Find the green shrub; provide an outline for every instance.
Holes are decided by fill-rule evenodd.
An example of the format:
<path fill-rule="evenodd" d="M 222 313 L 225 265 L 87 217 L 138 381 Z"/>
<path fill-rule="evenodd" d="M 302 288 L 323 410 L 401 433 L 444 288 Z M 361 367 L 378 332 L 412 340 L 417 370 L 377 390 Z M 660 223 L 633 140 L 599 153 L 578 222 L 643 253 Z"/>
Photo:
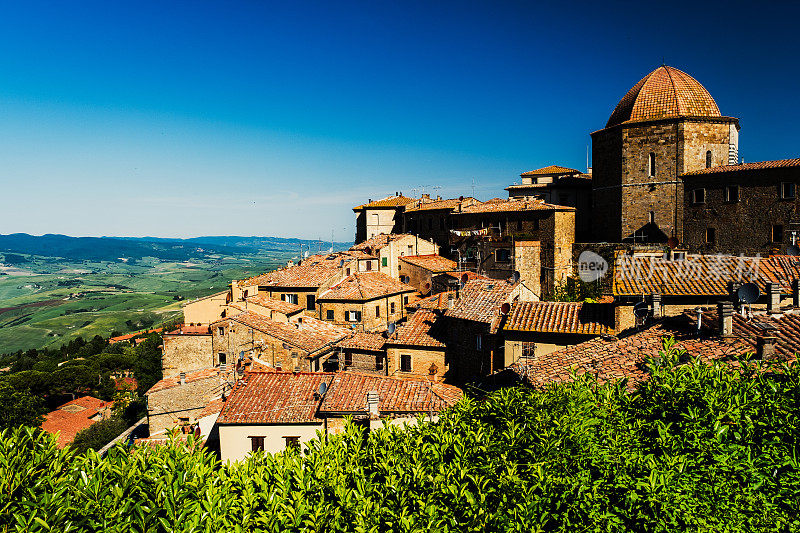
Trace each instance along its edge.
<path fill-rule="evenodd" d="M 37 531 L 349 531 L 513 532 L 548 531 L 788 531 L 800 529 L 800 466 L 797 460 L 800 443 L 800 373 L 797 366 L 766 370 L 748 366 L 741 373 L 721 364 L 707 365 L 692 363 L 673 369 L 667 364 L 653 365 L 651 380 L 631 394 L 623 381 L 600 386 L 589 377 L 543 390 L 506 389 L 481 400 L 466 399 L 436 422 L 402 430 L 392 426 L 366 436 L 353 424 L 343 434 L 311 442 L 306 451 L 252 457 L 240 463 L 221 465 L 206 450 L 177 444 L 156 449 L 116 447 L 104 460 L 91 451 L 82 455 L 56 448 L 51 437 L 26 429 L 0 432 L 0 530 Z"/>
<path fill-rule="evenodd" d="M 129 427 L 125 420 L 120 417 L 113 417 L 108 419 L 97 422 L 85 429 L 77 433 L 71 445 L 77 452 L 82 453 L 90 449 L 98 451 L 122 433 Z"/>

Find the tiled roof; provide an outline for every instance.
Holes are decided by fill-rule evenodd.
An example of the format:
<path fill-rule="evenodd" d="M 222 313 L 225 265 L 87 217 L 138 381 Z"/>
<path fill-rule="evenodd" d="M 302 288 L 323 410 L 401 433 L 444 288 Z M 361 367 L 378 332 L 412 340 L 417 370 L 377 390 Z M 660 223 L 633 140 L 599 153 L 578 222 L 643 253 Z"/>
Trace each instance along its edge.
<path fill-rule="evenodd" d="M 505 200 L 499 199 L 493 201 L 491 200 L 483 203 L 470 206 L 463 209 L 459 212 L 452 213 L 453 216 L 460 215 L 482 213 L 490 213 L 495 212 L 499 213 L 508 212 L 541 211 L 547 211 L 562 210 L 574 211 L 575 207 L 562 206 L 546 203 L 542 200 L 537 199 L 519 200 Z"/>
<path fill-rule="evenodd" d="M 550 333 L 588 334 L 593 335 L 607 334 L 614 331 L 614 305 L 577 302 L 515 302 L 512 307 L 503 327 L 505 331 L 524 331 Z"/>
<path fill-rule="evenodd" d="M 218 297 L 223 297 L 221 296 L 226 295 L 230 292 L 228 289 L 224 291 L 218 292 L 210 295 L 194 299 L 190 301 L 185 302 L 181 304 L 181 307 L 185 307 L 185 306 L 199 301 L 213 298 Z"/>
<path fill-rule="evenodd" d="M 777 169 L 783 168 L 800 167 L 800 158 L 788 159 L 748 163 L 744 163 L 735 165 L 717 166 L 689 172 L 683 174 L 683 176 L 691 176 L 724 173 L 749 171 L 754 170 Z"/>
<path fill-rule="evenodd" d="M 364 272 L 351 275 L 319 295 L 318 301 L 329 300 L 341 300 L 356 301 L 369 300 L 395 294 L 416 291 L 413 287 L 400 282 L 381 272 Z"/>
<path fill-rule="evenodd" d="M 367 413 L 367 392 L 376 391 L 379 397 L 378 408 L 381 414 L 396 413 L 418 413 L 439 412 L 456 404 L 463 394 L 460 388 L 440 383 L 432 383 L 427 380 L 414 380 L 346 372 L 338 372 L 334 376 L 320 407 L 320 412 L 341 413 Z"/>
<path fill-rule="evenodd" d="M 454 300 L 456 296 L 454 291 L 450 291 L 446 292 L 441 292 L 425 298 L 420 299 L 413 303 L 408 305 L 407 308 L 430 309 L 435 309 L 444 310 L 449 308 L 449 302 L 452 298 Z"/>
<path fill-rule="evenodd" d="M 524 172 L 519 176 L 536 176 L 540 175 L 561 174 L 581 174 L 581 171 L 574 169 L 557 165 L 551 165 L 545 167 L 530 171 Z"/>
<path fill-rule="evenodd" d="M 722 117 L 718 107 L 707 90 L 691 76 L 673 67 L 660 66 L 640 80 L 622 99 L 616 107 L 608 121 L 606 128 L 625 123 L 684 116 L 705 117 Z"/>
<path fill-rule="evenodd" d="M 395 345 L 414 346 L 421 346 L 437 348 L 446 348 L 444 341 L 445 337 L 444 324 L 435 311 L 428 309 L 419 309 L 410 317 L 406 323 L 400 326 L 392 337 L 387 342 L 387 344 Z"/>
<path fill-rule="evenodd" d="M 166 335 L 205 335 L 210 334 L 210 330 L 209 326 L 192 326 L 182 325 L 177 329 L 163 334 Z"/>
<path fill-rule="evenodd" d="M 221 398 L 217 398 L 210 401 L 204 408 L 195 418 L 198 419 L 221 412 L 222 408 L 224 407 L 225 403 Z"/>
<path fill-rule="evenodd" d="M 492 279 L 487 276 L 471 271 L 451 271 L 440 274 L 459 280 L 459 282 L 466 273 L 467 281 L 471 281 L 475 279 Z"/>
<path fill-rule="evenodd" d="M 386 339 L 383 334 L 379 333 L 358 332 L 352 336 L 337 343 L 337 347 L 345 349 L 352 349 L 374 351 L 381 351 L 386 343 Z"/>
<path fill-rule="evenodd" d="M 766 282 L 780 283 L 783 293 L 790 290 L 792 280 L 800 277 L 800 257 L 782 255 L 765 258 L 745 257 L 725 255 L 701 255 L 687 254 L 685 260 L 666 260 L 661 257 L 637 257 L 619 253 L 616 259 L 614 270 L 613 294 L 617 296 L 639 296 L 653 294 L 661 294 L 667 296 L 728 296 L 728 283 L 732 281 L 744 283 L 752 282 L 758 285 L 763 294 L 766 290 Z"/>
<path fill-rule="evenodd" d="M 45 431 L 53 434 L 60 432 L 57 443 L 59 447 L 63 447 L 73 441 L 77 433 L 98 421 L 92 419 L 106 407 L 107 403 L 94 397 L 84 396 L 63 404 L 57 409 L 47 414 L 41 428 Z"/>
<path fill-rule="evenodd" d="M 313 352 L 338 341 L 349 334 L 350 330 L 307 316 L 302 317 L 302 321 L 278 322 L 256 313 L 248 311 L 232 317 L 228 320 L 236 322 L 293 345 L 307 352 Z"/>
<path fill-rule="evenodd" d="M 357 206 L 352 210 L 361 210 L 367 208 L 392 208 L 404 206 L 415 201 L 415 199 L 406 197 L 402 195 L 397 196 L 389 196 L 385 198 Z"/>
<path fill-rule="evenodd" d="M 421 211 L 442 210 L 451 210 L 456 209 L 460 204 L 463 207 L 479 203 L 481 202 L 472 197 L 460 198 L 428 201 L 426 202 L 420 201 L 407 205 L 405 209 L 406 213 Z"/>
<path fill-rule="evenodd" d="M 367 247 L 374 251 L 380 250 L 392 242 L 411 235 L 407 234 L 378 234 L 351 247 L 350 250 L 365 250 Z"/>
<path fill-rule="evenodd" d="M 287 315 L 291 315 L 303 311 L 305 308 L 297 304 L 293 304 L 289 302 L 269 297 L 265 295 L 254 295 L 246 298 L 247 302 Z"/>
<path fill-rule="evenodd" d="M 321 419 L 316 416 L 320 398 L 315 397 L 321 383 L 329 384 L 332 378 L 332 373 L 247 372 L 244 379 L 239 381 L 227 400 L 217 421 L 218 424 L 277 424 L 300 423 L 321 423 Z"/>
<path fill-rule="evenodd" d="M 499 308 L 501 304 L 508 301 L 516 285 L 503 280 L 488 280 L 476 279 L 466 283 L 461 291 L 458 299 L 446 313 L 449 317 L 491 324 L 498 316 Z"/>
<path fill-rule="evenodd" d="M 749 321 L 734 313 L 734 336 L 724 339 L 717 335 L 716 310 L 708 310 L 703 317 L 702 335 L 697 336 L 695 320 L 686 315 L 666 319 L 643 330 L 618 339 L 601 337 L 556 351 L 533 360 L 521 360 L 508 369 L 535 386 L 544 386 L 552 382 L 571 381 L 573 371 L 578 375 L 589 372 L 596 373 L 600 382 L 621 378 L 629 378 L 629 387 L 648 378 L 644 363 L 648 357 L 657 357 L 662 349 L 662 338 L 675 337 L 677 349 L 686 350 L 688 356 L 707 361 L 731 358 L 756 351 L 756 337 L 762 334 L 764 324 L 778 327 L 776 352 L 791 360 L 795 360 L 795 354 L 800 351 L 800 314 L 794 313 L 771 318 L 764 315 L 758 316 Z"/>
<path fill-rule="evenodd" d="M 218 377 L 220 373 L 218 367 L 211 367 L 188 373 L 186 372 L 185 383 L 191 383 L 197 381 Z M 162 379 L 152 386 L 146 393 L 146 395 L 165 390 L 175 387 L 180 386 L 180 375 Z"/>
<path fill-rule="evenodd" d="M 400 260 L 425 269 L 435 273 L 451 271 L 457 266 L 456 262 L 435 254 L 429 255 L 405 256 L 400 257 Z"/>
<path fill-rule="evenodd" d="M 304 259 L 300 264 L 266 273 L 237 282 L 239 287 L 245 287 L 254 285 L 272 287 L 294 287 L 315 288 L 329 282 L 337 276 L 341 275 L 343 270 L 339 263 L 344 260 L 345 264 L 351 262 L 352 258 L 342 254 L 335 253 L 310 256 Z"/>

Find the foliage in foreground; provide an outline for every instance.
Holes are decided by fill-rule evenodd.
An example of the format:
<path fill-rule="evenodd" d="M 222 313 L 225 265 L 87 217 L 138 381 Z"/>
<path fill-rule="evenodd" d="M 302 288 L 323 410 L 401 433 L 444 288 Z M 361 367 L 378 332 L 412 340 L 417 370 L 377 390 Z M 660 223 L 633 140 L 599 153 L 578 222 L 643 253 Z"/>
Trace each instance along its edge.
<path fill-rule="evenodd" d="M 786 367 L 778 374 L 690 363 L 675 370 L 654 367 L 652 379 L 633 394 L 626 391 L 624 382 L 598 386 L 589 377 L 542 391 L 508 388 L 481 401 L 465 400 L 436 423 L 402 430 L 388 428 L 365 439 L 354 426 L 338 437 L 312 442 L 308 452 L 255 457 L 238 464 L 220 466 L 209 453 L 176 445 L 159 449 L 116 450 L 106 459 L 57 449 L 49 436 L 23 429 L 0 433 L 0 529 L 35 531 L 423 531 L 783 531 L 799 529 L 800 469 L 798 462 L 800 387 L 799 366 Z"/>

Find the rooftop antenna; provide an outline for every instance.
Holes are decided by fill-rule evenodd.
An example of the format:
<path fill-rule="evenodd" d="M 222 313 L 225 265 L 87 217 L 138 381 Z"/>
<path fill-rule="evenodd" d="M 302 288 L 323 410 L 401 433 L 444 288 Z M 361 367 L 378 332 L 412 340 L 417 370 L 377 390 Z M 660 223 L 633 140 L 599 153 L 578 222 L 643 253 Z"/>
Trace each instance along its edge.
<path fill-rule="evenodd" d="M 473 176 L 472 181 L 472 196 L 474 199 L 475 195 L 475 179 Z"/>
<path fill-rule="evenodd" d="M 750 305 L 756 302 L 760 296 L 760 292 L 758 286 L 754 283 L 746 283 L 737 289 L 736 294 L 737 299 L 745 304 L 741 307 L 742 316 L 746 316 L 749 315 Z"/>

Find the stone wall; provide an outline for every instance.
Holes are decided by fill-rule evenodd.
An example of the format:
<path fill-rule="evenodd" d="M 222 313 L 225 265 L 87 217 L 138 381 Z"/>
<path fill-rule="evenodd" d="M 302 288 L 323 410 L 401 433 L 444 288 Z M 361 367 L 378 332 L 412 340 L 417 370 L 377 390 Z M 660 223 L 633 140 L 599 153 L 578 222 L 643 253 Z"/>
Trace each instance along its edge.
<path fill-rule="evenodd" d="M 151 436 L 179 426 L 183 424 L 192 424 L 197 421 L 197 417 L 212 398 L 219 397 L 222 391 L 222 378 L 216 375 L 212 377 L 187 383 L 147 394 L 148 422 Z"/>
<path fill-rule="evenodd" d="M 396 322 L 406 316 L 405 306 L 408 293 L 393 295 L 364 302 L 352 302 L 335 300 L 318 302 L 319 312 L 318 319 L 346 327 L 356 326 L 356 329 L 367 331 L 385 330 L 389 322 Z M 346 314 L 349 311 L 356 311 L 361 313 L 361 322 L 348 321 Z M 332 312 L 332 317 L 328 312 Z"/>
<path fill-rule="evenodd" d="M 339 356 L 339 370 L 345 370 L 382 375 L 387 375 L 386 353 L 383 351 L 377 351 L 353 349 L 344 349 Z M 349 358 L 350 364 L 347 364 Z"/>
<path fill-rule="evenodd" d="M 227 308 L 227 302 L 228 290 L 227 291 L 189 302 L 183 305 L 184 323 L 188 325 L 206 325 L 218 320 L 222 317 L 222 312 Z"/>
<path fill-rule="evenodd" d="M 534 293 L 537 297 L 541 298 L 542 294 L 541 282 L 543 275 L 541 260 L 541 244 L 537 241 L 516 241 L 514 251 L 514 260 L 517 272 L 520 272 L 520 281 Z"/>
<path fill-rule="evenodd" d="M 215 324 L 212 333 L 213 343 L 212 347 L 215 364 L 219 364 L 220 354 L 225 354 L 226 362 L 230 365 L 234 364 L 238 359 L 240 352 L 254 356 L 266 362 L 273 367 L 292 372 L 296 367 L 301 371 L 312 371 L 311 362 L 307 357 L 308 352 L 264 333 L 234 321 L 225 321 Z"/>
<path fill-rule="evenodd" d="M 162 361 L 162 371 L 165 378 L 185 372 L 207 368 L 214 366 L 214 358 L 212 348 L 212 334 L 205 335 L 191 334 L 175 335 L 163 334 Z"/>
<path fill-rule="evenodd" d="M 432 379 L 438 381 L 448 378 L 449 365 L 446 357 L 444 348 L 436 349 L 429 347 L 405 346 L 389 346 L 387 349 L 388 375 L 398 377 L 412 377 L 424 379 Z M 411 355 L 411 372 L 405 372 L 401 370 L 401 355 Z M 435 365 L 435 373 L 431 375 L 430 370 L 432 365 Z"/>

